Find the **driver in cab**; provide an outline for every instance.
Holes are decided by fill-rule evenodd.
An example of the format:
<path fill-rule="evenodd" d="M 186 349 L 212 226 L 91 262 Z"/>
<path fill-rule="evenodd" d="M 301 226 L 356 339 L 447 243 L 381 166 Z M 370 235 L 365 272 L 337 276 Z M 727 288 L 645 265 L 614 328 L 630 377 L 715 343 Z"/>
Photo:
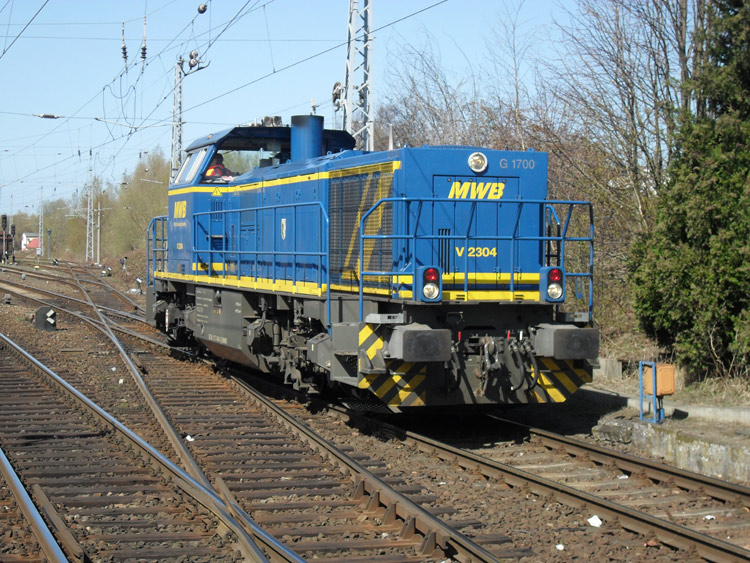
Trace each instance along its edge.
<path fill-rule="evenodd" d="M 209 166 L 205 173 L 204 178 L 213 181 L 219 180 L 224 181 L 231 181 L 236 174 L 225 167 L 223 163 L 223 156 L 217 152 L 212 158 Z"/>

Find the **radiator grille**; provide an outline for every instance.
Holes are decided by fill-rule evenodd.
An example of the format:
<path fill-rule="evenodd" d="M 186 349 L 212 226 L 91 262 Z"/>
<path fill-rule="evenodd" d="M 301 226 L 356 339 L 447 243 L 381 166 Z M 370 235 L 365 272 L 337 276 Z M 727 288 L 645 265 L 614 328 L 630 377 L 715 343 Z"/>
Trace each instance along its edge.
<path fill-rule="evenodd" d="M 358 288 L 358 277 L 360 261 L 359 250 L 359 229 L 361 218 L 378 200 L 392 196 L 393 172 L 391 163 L 371 167 L 364 173 L 330 178 L 329 207 L 330 231 L 330 259 L 331 283 L 355 290 Z M 365 259 L 362 270 L 370 271 L 389 271 L 393 269 L 392 239 L 366 239 L 364 246 Z M 393 231 L 392 205 L 384 202 L 369 217 L 366 223 L 365 235 L 390 235 Z M 390 276 L 368 276 L 364 281 L 366 287 L 390 288 Z"/>
<path fill-rule="evenodd" d="M 438 241 L 438 263 L 442 272 L 447 273 L 452 271 L 450 262 L 451 256 L 451 240 L 440 238 Z M 451 236 L 451 229 L 446 228 L 438 229 L 438 236 Z"/>

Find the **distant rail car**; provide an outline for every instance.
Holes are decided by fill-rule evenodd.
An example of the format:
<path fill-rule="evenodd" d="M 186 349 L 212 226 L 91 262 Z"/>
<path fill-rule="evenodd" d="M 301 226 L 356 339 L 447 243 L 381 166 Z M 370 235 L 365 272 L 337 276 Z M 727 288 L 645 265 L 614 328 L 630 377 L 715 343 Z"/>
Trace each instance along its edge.
<path fill-rule="evenodd" d="M 6 262 L 15 261 L 14 241 L 15 237 L 15 225 L 9 225 L 8 216 L 4 214 L 0 218 L 0 262 Z"/>
<path fill-rule="evenodd" d="M 590 202 L 547 200 L 547 153 L 506 151 L 460 146 L 419 147 L 375 152 L 355 151 L 353 138 L 343 131 L 325 130 L 320 116 L 296 116 L 290 126 L 237 127 L 199 139 L 186 148 L 187 158 L 169 189 L 169 215 L 153 218 L 148 231 L 147 315 L 154 324 L 180 342 L 196 344 L 219 357 L 280 377 L 285 383 L 310 392 L 336 388 L 364 406 L 397 412 L 429 407 L 469 407 L 564 401 L 592 377 L 591 361 L 598 356 L 599 332 L 593 325 L 593 214 Z"/>

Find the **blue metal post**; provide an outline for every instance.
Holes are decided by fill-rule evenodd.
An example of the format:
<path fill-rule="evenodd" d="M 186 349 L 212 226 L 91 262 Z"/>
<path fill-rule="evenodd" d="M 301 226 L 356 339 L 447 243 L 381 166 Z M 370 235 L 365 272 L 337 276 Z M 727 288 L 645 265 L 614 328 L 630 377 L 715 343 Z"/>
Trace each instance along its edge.
<path fill-rule="evenodd" d="M 662 400 L 662 398 L 657 396 L 657 363 L 640 361 L 639 364 L 639 393 L 640 399 L 639 403 L 640 409 L 640 420 L 644 420 L 643 403 L 644 398 L 643 375 L 643 370 L 644 366 L 651 366 L 652 372 L 652 394 L 650 398 L 653 409 L 653 418 L 648 422 L 657 423 L 663 423 L 665 416 Z"/>

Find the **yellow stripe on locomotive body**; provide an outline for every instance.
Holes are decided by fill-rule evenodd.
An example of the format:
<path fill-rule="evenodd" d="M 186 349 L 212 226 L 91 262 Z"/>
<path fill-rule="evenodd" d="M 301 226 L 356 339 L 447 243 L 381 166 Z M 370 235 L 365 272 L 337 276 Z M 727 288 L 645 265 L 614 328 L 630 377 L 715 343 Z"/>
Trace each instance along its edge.
<path fill-rule="evenodd" d="M 149 319 L 177 341 L 198 345 L 212 354 L 278 376 L 299 389 L 334 388 L 367 405 L 376 404 L 394 412 L 420 408 L 563 402 L 591 378 L 591 361 L 598 353 L 598 333 L 591 325 L 593 269 L 593 227 L 589 203 L 547 201 L 547 154 L 530 151 L 504 151 L 458 146 L 405 148 L 379 152 L 356 151 L 353 138 L 343 131 L 323 130 L 320 116 L 296 116 L 291 127 L 268 125 L 234 128 L 202 138 L 188 146 L 186 160 L 169 189 L 168 216 L 154 220 L 150 228 L 147 304 Z M 584 304 L 581 313 L 562 306 L 573 300 Z"/>
<path fill-rule="evenodd" d="M 187 281 L 209 285 L 224 286 L 318 296 L 325 295 L 328 285 L 309 282 L 295 282 L 288 280 L 275 280 L 264 278 L 242 277 L 238 278 L 236 274 L 229 273 L 224 276 L 224 263 L 212 263 L 211 268 L 213 274 L 209 273 L 209 264 L 192 264 L 192 271 L 198 273 L 205 273 L 205 275 L 168 273 L 169 272 L 155 272 L 154 277 L 165 280 Z M 444 290 L 443 295 L 444 301 L 473 301 L 480 302 L 484 301 L 493 302 L 503 301 L 514 302 L 539 302 L 539 292 L 470 290 L 468 293 L 461 290 Z M 393 290 L 374 288 L 365 288 L 364 293 L 368 295 L 379 295 L 385 297 L 411 300 L 414 293 L 410 290 Z M 331 284 L 331 290 L 346 293 L 353 293 L 357 290 L 350 286 Z"/>
<path fill-rule="evenodd" d="M 401 162 L 396 160 L 382 164 L 358 166 L 337 170 L 308 174 L 303 174 L 272 180 L 227 186 L 192 186 L 170 189 L 168 195 L 173 196 L 197 193 L 210 193 L 216 197 L 239 192 L 273 187 L 293 185 L 299 183 L 358 175 L 363 174 L 370 174 L 375 171 L 388 171 L 392 172 L 401 168 Z"/>
<path fill-rule="evenodd" d="M 187 274 L 156 272 L 153 277 L 167 281 L 190 282 L 207 286 L 226 287 L 293 294 L 323 297 L 326 292 L 326 284 L 321 285 L 305 282 L 294 282 L 287 280 L 277 280 L 257 278 L 239 278 L 235 275 L 225 275 L 203 276 Z"/>

